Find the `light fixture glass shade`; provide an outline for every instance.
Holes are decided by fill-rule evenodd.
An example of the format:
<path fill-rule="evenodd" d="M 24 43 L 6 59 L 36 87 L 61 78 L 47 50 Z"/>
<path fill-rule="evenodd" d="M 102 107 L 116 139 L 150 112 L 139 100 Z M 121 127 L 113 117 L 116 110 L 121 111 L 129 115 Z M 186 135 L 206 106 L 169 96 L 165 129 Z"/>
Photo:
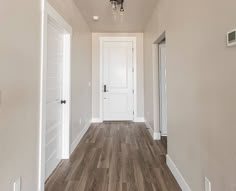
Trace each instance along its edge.
<path fill-rule="evenodd" d="M 113 10 L 117 10 L 117 1 L 113 0 L 111 2 L 112 8 Z"/>
<path fill-rule="evenodd" d="M 120 15 L 124 15 L 124 5 L 123 7 L 124 3 L 124 0 L 110 0 L 111 5 L 112 9 L 112 13 L 113 15 L 117 15 L 120 10 Z"/>

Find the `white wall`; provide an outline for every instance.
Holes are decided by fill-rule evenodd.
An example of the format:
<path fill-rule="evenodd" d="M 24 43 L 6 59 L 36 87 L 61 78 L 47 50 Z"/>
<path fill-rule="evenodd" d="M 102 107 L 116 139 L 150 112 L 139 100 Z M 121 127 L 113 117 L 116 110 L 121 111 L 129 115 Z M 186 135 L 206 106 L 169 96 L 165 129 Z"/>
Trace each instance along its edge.
<path fill-rule="evenodd" d="M 23 182 L 23 191 L 35 191 L 37 188 L 38 162 L 39 119 L 40 83 L 40 55 L 41 19 L 40 0 L 35 0 L 31 1 L 25 0 L 20 1 L 1 1 L 0 12 L 0 96 L 0 172 L 0 191 L 13 191 L 13 182 L 18 176 L 22 176 Z"/>
<path fill-rule="evenodd" d="M 92 115 L 93 119 L 99 119 L 100 115 L 99 113 L 100 111 L 100 105 L 99 107 L 100 101 L 99 93 L 100 89 L 99 87 L 100 79 L 100 40 L 99 42 L 100 37 L 123 37 L 121 36 L 130 37 L 136 37 L 137 41 L 137 78 L 136 76 L 137 82 L 137 117 L 142 118 L 144 117 L 144 84 L 143 61 L 143 33 L 126 33 L 128 34 L 120 33 L 93 33 L 92 36 L 92 89 Z"/>
<path fill-rule="evenodd" d="M 22 176 L 22 191 L 36 191 L 38 186 L 38 174 L 39 130 L 40 86 L 40 72 L 41 24 L 41 1 L 37 0 L 23 0 L 19 1 L 2 1 L 0 8 L 0 23 L 1 27 L 0 34 L 0 111 L 0 191 L 13 191 L 13 182 L 17 176 Z M 88 86 L 91 81 L 92 66 L 92 36 L 89 28 L 83 19 L 75 5 L 73 0 L 50 0 L 51 5 L 58 11 L 73 28 L 72 47 L 72 127 L 72 143 L 84 127 L 91 119 L 91 87 Z M 83 120 L 80 125 L 80 118 Z"/>
<path fill-rule="evenodd" d="M 226 48 L 226 33 L 235 27 L 236 10 L 235 12 L 236 0 L 219 1 L 211 0 L 181 0 L 177 1 L 163 0 L 159 0 L 156 8 L 147 26 L 144 34 L 145 54 L 145 117 L 152 124 L 154 118 L 153 107 L 153 79 L 152 44 L 165 30 L 167 41 L 167 73 L 168 129 L 168 153 L 193 191 L 204 191 L 204 177 L 207 176 L 212 183 L 212 190 L 217 191 L 236 191 L 236 154 L 235 149 L 236 141 L 235 137 L 236 131 L 235 125 L 236 125 L 235 111 L 236 105 L 236 90 L 235 86 L 236 78 L 236 47 Z"/>

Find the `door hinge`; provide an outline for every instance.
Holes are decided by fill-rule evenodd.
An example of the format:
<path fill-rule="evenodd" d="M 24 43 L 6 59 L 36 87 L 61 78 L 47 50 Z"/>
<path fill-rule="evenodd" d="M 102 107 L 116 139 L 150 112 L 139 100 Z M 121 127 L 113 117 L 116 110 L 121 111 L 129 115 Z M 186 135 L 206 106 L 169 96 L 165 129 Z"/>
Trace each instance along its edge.
<path fill-rule="evenodd" d="M 133 89 L 133 95 L 135 91 Z"/>
<path fill-rule="evenodd" d="M 133 110 L 133 114 L 134 116 L 134 112 Z"/>
<path fill-rule="evenodd" d="M 134 72 L 134 68 L 132 68 L 132 72 Z"/>

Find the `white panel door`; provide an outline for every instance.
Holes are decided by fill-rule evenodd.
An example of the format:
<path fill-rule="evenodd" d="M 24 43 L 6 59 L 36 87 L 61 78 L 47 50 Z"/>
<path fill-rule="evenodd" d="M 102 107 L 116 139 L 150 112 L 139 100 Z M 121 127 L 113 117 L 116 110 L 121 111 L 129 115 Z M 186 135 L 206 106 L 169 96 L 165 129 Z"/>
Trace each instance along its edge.
<path fill-rule="evenodd" d="M 160 58 L 159 67 L 159 73 L 160 79 L 159 77 L 160 83 L 160 125 L 161 135 L 167 135 L 167 95 L 166 78 L 166 45 L 164 44 L 160 44 L 159 47 L 159 54 Z"/>
<path fill-rule="evenodd" d="M 133 42 L 121 42 L 117 41 L 113 42 L 105 41 L 103 44 L 103 83 L 104 87 L 103 100 L 104 98 L 103 105 L 104 103 L 103 120 L 106 121 L 114 121 L 133 120 L 134 116 L 133 112 L 134 108 L 133 79 Z"/>
<path fill-rule="evenodd" d="M 45 152 L 45 178 L 47 179 L 55 169 L 59 163 L 61 159 L 62 152 L 61 146 L 62 134 L 62 109 L 63 105 L 61 104 L 63 89 L 63 74 L 64 52 L 64 34 L 62 30 L 60 30 L 49 18 L 47 29 L 47 52 L 46 85 L 46 129 Z"/>

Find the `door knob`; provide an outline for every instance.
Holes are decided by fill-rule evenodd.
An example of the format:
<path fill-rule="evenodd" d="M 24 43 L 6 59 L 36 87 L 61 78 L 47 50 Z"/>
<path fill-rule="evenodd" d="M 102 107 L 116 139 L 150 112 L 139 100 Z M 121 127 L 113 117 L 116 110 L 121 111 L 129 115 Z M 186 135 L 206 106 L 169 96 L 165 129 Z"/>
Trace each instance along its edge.
<path fill-rule="evenodd" d="M 66 100 L 61 100 L 61 104 L 66 104 Z"/>

